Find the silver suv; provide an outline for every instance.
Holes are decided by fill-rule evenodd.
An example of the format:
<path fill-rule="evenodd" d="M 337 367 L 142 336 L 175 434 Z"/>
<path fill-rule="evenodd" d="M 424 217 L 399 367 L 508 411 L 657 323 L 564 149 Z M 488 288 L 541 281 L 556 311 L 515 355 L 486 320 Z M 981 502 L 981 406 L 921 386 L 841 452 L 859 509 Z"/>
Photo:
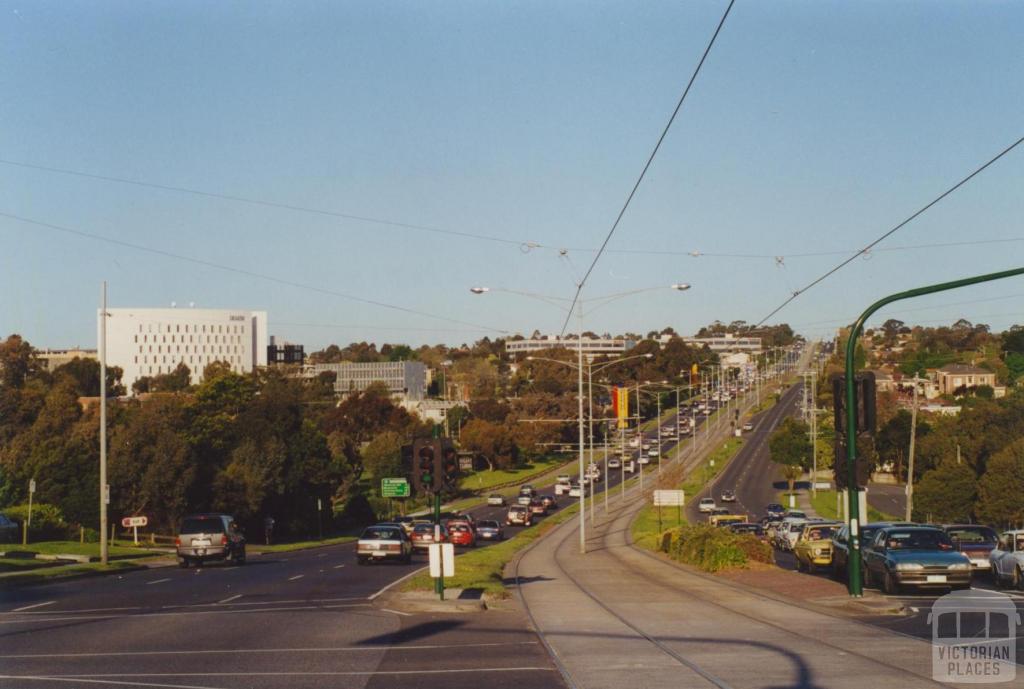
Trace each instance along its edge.
<path fill-rule="evenodd" d="M 224 561 L 231 560 L 237 565 L 244 565 L 246 557 L 244 536 L 231 516 L 226 514 L 212 513 L 191 515 L 184 518 L 176 540 L 176 552 L 179 566 L 186 569 L 191 562 L 200 567 L 204 561 Z"/>

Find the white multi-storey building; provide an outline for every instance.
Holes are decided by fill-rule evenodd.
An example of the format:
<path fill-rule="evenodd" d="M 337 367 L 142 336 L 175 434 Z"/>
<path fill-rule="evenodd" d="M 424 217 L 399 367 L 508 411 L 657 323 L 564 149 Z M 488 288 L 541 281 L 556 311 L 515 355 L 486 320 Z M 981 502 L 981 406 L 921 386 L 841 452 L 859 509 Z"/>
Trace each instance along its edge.
<path fill-rule="evenodd" d="M 313 377 L 325 372 L 335 373 L 335 391 L 342 395 L 354 392 L 361 392 L 377 381 L 385 383 L 391 393 L 406 400 L 417 401 L 425 399 L 427 386 L 427 368 L 423 363 L 412 361 L 399 361 L 395 362 L 348 362 L 321 364 L 314 364 L 305 368 L 305 375 Z"/>
<path fill-rule="evenodd" d="M 200 383 L 205 366 L 214 362 L 225 362 L 237 373 L 249 372 L 267 363 L 267 315 L 265 311 L 253 311 L 183 308 L 138 309 L 132 308 L 108 308 L 106 323 L 107 365 L 122 367 L 124 373 L 122 382 L 130 392 L 135 381 L 142 377 L 170 373 L 182 362 L 191 370 L 191 383 Z"/>

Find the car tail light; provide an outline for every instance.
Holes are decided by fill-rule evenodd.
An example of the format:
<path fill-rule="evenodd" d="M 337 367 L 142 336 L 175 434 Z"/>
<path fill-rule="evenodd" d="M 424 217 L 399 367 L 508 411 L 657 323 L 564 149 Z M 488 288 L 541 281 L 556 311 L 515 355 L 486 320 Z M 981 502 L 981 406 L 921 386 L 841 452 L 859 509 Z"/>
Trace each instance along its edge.
<path fill-rule="evenodd" d="M 181 541 L 180 536 L 179 536 L 175 538 L 175 543 L 176 547 L 180 547 L 181 545 Z"/>
<path fill-rule="evenodd" d="M 223 546 L 227 546 L 228 544 L 228 538 L 226 534 L 222 534 L 221 541 L 221 545 Z"/>

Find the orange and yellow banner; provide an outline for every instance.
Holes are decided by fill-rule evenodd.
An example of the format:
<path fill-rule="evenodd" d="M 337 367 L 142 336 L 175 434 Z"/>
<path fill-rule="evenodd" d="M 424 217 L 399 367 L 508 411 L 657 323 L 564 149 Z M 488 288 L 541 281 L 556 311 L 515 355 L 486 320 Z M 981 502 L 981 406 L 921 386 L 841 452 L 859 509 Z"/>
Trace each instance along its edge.
<path fill-rule="evenodd" d="M 623 429 L 627 427 L 627 423 L 629 404 L 629 389 L 624 387 L 615 387 L 613 390 L 613 408 L 615 415 L 618 420 L 618 428 Z"/>

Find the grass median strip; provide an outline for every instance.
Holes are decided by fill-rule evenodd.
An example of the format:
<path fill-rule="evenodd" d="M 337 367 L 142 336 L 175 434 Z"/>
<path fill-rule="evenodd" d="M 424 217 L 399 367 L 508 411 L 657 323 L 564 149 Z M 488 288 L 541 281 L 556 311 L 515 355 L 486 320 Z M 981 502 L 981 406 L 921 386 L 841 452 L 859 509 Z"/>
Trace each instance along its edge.
<path fill-rule="evenodd" d="M 456 576 L 445 579 L 445 586 L 450 588 L 477 589 L 491 595 L 503 597 L 507 595 L 503 574 L 506 564 L 512 560 L 518 552 L 530 545 L 535 540 L 578 512 L 578 504 L 574 504 L 545 519 L 537 525 L 523 530 L 507 540 L 482 548 L 471 550 L 457 556 L 455 568 Z M 421 572 L 408 580 L 402 587 L 401 591 L 432 591 L 434 586 L 432 578 L 425 572 Z"/>
<path fill-rule="evenodd" d="M 832 490 L 818 490 L 815 495 L 811 493 L 810 498 L 811 504 L 815 512 L 821 517 L 825 519 L 842 519 L 842 506 L 837 513 L 836 505 L 837 495 L 836 491 Z M 895 521 L 899 519 L 895 516 L 886 514 L 869 505 L 867 511 L 867 522 L 888 521 Z"/>
<path fill-rule="evenodd" d="M 334 545 L 343 544 L 357 540 L 357 536 L 347 535 L 322 539 L 287 543 L 279 543 L 268 545 L 263 545 L 251 542 L 247 544 L 247 550 L 252 553 L 272 553 L 287 552 Z"/>
<path fill-rule="evenodd" d="M 99 563 L 77 564 L 36 568 L 25 571 L 8 572 L 0 575 L 0 588 L 16 585 L 20 585 L 43 582 L 66 577 L 73 577 L 85 575 L 100 574 L 122 571 L 130 571 L 143 568 L 145 561 L 157 559 L 154 558 L 128 560 L 115 560 L 106 565 Z"/>

